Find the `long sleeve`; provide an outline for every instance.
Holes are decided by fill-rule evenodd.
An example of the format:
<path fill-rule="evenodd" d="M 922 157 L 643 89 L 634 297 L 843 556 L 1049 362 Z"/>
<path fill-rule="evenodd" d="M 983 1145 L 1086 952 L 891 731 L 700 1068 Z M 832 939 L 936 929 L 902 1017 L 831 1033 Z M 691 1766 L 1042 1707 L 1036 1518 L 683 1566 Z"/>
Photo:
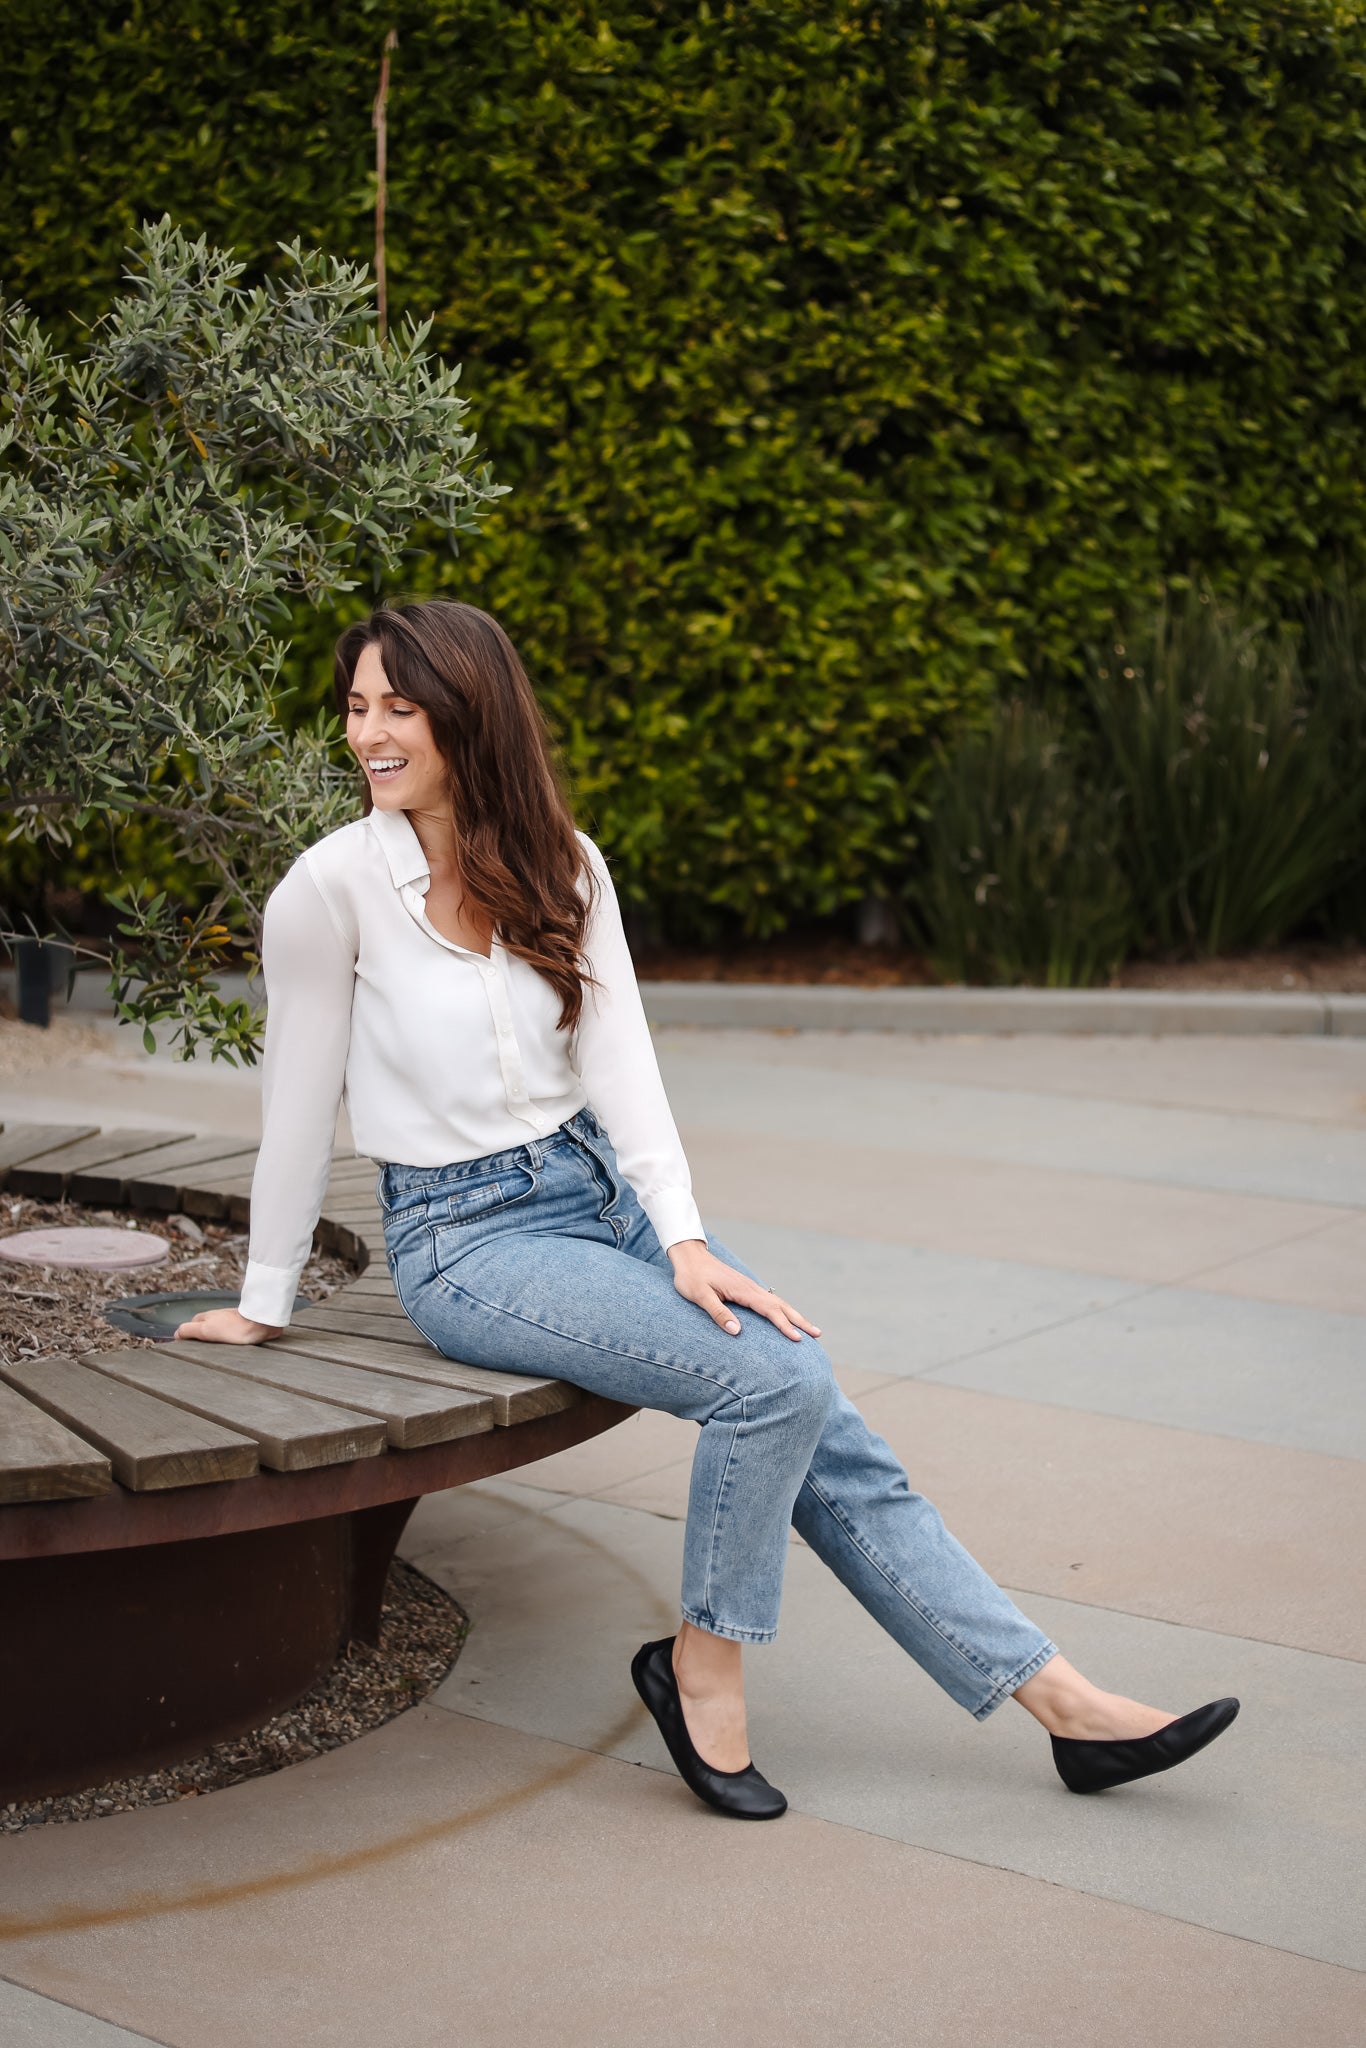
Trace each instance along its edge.
<path fill-rule="evenodd" d="M 240 1308 L 252 1320 L 278 1326 L 289 1324 L 301 1271 L 308 1257 L 329 1176 L 337 1116 L 345 1081 L 355 980 L 356 943 L 345 935 L 303 859 L 298 860 L 272 893 L 265 911 L 262 962 L 268 1002 L 263 1068 L 263 1135 L 252 1182 L 249 1260 Z"/>
<path fill-rule="evenodd" d="M 623 1171 L 636 1193 L 662 1245 L 706 1237 L 693 1195 L 687 1162 L 661 1079 L 613 885 L 600 852 L 587 838 L 582 840 L 597 886 L 584 951 L 598 988 L 586 988 L 576 1047 L 576 1065 L 590 1104 L 607 1129 Z"/>

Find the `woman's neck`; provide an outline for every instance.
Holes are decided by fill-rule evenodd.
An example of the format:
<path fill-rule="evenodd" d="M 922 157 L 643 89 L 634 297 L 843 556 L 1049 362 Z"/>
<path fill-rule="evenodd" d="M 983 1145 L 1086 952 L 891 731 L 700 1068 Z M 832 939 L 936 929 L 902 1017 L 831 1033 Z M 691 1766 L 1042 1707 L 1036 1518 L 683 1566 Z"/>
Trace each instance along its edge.
<path fill-rule="evenodd" d="M 450 872 L 456 868 L 456 842 L 454 821 L 450 811 L 427 811 L 411 810 L 406 813 L 422 848 L 432 873 Z"/>

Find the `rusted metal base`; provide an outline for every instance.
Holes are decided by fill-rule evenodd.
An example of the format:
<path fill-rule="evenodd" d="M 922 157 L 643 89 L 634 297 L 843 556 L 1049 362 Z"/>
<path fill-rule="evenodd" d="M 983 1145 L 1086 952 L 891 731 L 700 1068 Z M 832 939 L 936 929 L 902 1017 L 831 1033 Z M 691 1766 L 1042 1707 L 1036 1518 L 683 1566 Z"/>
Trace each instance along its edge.
<path fill-rule="evenodd" d="M 396 1543 L 416 1501 L 409 1499 L 331 1517 L 140 1549 L 133 1569 L 127 1552 L 91 1552 L 0 1563 L 0 1634 L 7 1674 L 0 1690 L 0 1804 L 79 1788 L 169 1763 L 256 1725 L 298 1698 L 329 1668 L 351 1639 L 377 1640 L 384 1585 Z"/>
<path fill-rule="evenodd" d="M 0 1507 L 0 1804 L 89 1787 L 112 1777 L 158 1767 L 252 1728 L 299 1697 L 332 1664 L 350 1639 L 376 1641 L 385 1580 L 396 1544 L 419 1496 L 536 1461 L 608 1429 L 634 1411 L 598 1397 L 587 1397 L 558 1413 L 451 1442 L 294 1474 L 262 1473 L 251 1479 L 140 1494 L 117 1487 L 99 1498 Z"/>

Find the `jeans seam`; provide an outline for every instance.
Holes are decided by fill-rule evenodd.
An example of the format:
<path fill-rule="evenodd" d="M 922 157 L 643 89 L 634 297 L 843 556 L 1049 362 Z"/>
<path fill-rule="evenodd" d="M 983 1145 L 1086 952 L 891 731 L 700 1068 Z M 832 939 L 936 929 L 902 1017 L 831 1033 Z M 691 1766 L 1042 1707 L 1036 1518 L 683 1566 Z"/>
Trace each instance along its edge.
<path fill-rule="evenodd" d="M 998 1681 L 993 1691 L 984 1704 L 971 1710 L 974 1720 L 983 1721 L 991 1715 L 1003 1701 L 1031 1678 L 1054 1656 L 1058 1654 L 1056 1645 L 1046 1639 L 1044 1645 L 1029 1659 L 1013 1673 Z"/>
<path fill-rule="evenodd" d="M 505 1316 L 556 1336 L 564 1341 L 657 1368 L 661 1367 L 718 1388 L 734 1400 L 745 1400 L 734 1387 L 708 1373 L 673 1361 L 635 1352 L 626 1347 L 569 1332 L 520 1310 L 487 1301 L 468 1287 L 458 1286 L 438 1271 L 435 1276 L 438 1282 L 450 1292 L 478 1305 L 494 1315 Z"/>
<path fill-rule="evenodd" d="M 722 1636 L 728 1639 L 758 1644 L 767 1644 L 776 1640 L 777 1630 L 752 1630 L 725 1623 L 718 1625 L 714 1617 L 709 1612 L 705 1617 L 684 1605 L 679 1609 L 683 1620 L 703 1632 Z"/>
<path fill-rule="evenodd" d="M 888 1586 L 980 1677 L 994 1684 L 998 1683 L 998 1675 L 988 1666 L 984 1664 L 946 1628 L 935 1614 L 895 1577 L 856 1532 L 808 1474 L 803 1483 Z"/>
<path fill-rule="evenodd" d="M 716 1485 L 712 1525 L 708 1541 L 707 1567 L 704 1579 L 704 1597 L 708 1613 L 712 1613 L 712 1570 L 718 1542 L 718 1533 L 723 1511 L 723 1498 L 739 1431 L 747 1420 L 747 1397 L 740 1396 L 741 1415 L 740 1423 L 732 1427 L 726 1458 Z"/>

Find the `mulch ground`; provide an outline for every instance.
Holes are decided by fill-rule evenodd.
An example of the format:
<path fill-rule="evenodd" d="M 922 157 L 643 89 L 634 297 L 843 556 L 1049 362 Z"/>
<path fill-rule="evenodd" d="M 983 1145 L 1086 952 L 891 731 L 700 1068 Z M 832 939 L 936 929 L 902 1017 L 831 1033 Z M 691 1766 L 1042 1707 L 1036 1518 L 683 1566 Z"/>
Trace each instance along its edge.
<path fill-rule="evenodd" d="M 395 1559 L 388 1582 L 378 1648 L 353 1641 L 337 1664 L 294 1706 L 240 1737 L 213 1745 L 191 1759 L 146 1773 L 103 1783 L 85 1791 L 12 1804 L 0 1811 L 0 1832 L 16 1833 L 34 1826 L 68 1823 L 196 1797 L 274 1772 L 339 1747 L 380 1726 L 429 1696 L 452 1669 L 469 1630 L 466 1614 L 446 1592 L 404 1561 Z"/>
<path fill-rule="evenodd" d="M 941 985 L 929 961 L 912 949 L 892 945 L 862 946 L 847 938 L 782 938 L 760 944 L 713 949 L 654 947 L 638 949 L 635 963 L 641 981 L 667 980 L 879 987 Z M 1213 960 L 1134 961 L 1122 967 L 1113 985 L 1119 988 L 1206 991 L 1366 993 L 1366 946 L 1334 946 L 1303 943 L 1252 954 Z"/>
<path fill-rule="evenodd" d="M 115 1272 L 51 1266 L 27 1266 L 0 1260 L 0 1364 L 59 1353 L 73 1355 L 99 1348 L 149 1348 L 154 1340 L 126 1335 L 104 1319 L 102 1304 L 130 1296 L 186 1290 L 240 1290 L 244 1275 L 249 1235 L 238 1226 L 120 1208 L 113 1209 L 0 1194 L 0 1238 L 25 1230 L 56 1226 L 132 1226 L 167 1243 L 168 1256 L 155 1265 Z M 324 1299 L 355 1276 L 355 1267 L 334 1254 L 315 1252 L 304 1269 L 300 1290 L 315 1302 Z"/>

